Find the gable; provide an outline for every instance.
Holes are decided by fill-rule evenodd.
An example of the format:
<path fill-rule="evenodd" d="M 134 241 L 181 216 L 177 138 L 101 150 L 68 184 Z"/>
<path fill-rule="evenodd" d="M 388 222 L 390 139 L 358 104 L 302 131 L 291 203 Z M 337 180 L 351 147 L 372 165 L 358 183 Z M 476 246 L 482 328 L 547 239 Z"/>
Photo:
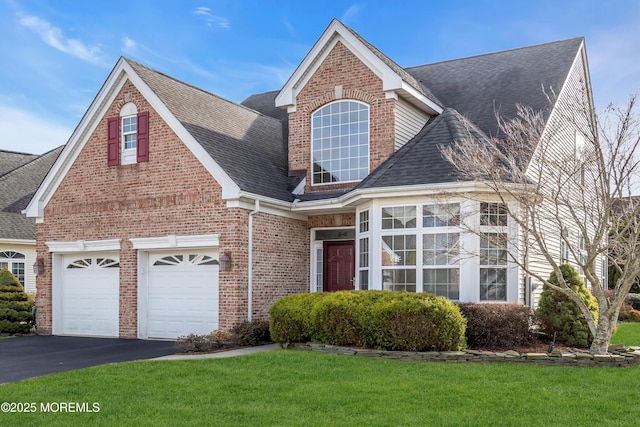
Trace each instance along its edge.
<path fill-rule="evenodd" d="M 127 81 L 116 95 L 114 100 L 98 123 L 95 129 L 83 145 L 75 160 L 66 173 L 44 210 L 45 216 L 51 213 L 60 214 L 67 211 L 75 213 L 91 210 L 97 212 L 130 206 L 143 210 L 149 205 L 160 203 L 169 195 L 180 194 L 185 197 L 198 194 L 220 199 L 221 187 L 185 144 L 162 119 L 158 113 L 142 95 L 131 82 Z M 107 126 L 110 118 L 117 117 L 122 105 L 128 102 L 135 104 L 138 110 L 149 115 L 149 134 L 152 142 L 149 152 L 149 161 L 125 165 L 110 166 L 107 161 Z"/>
<path fill-rule="evenodd" d="M 382 85 L 387 97 L 394 98 L 401 96 L 411 100 L 414 105 L 429 114 L 434 114 L 442 111 L 442 107 L 432 94 L 418 83 L 415 79 L 382 53 L 335 18 L 329 25 L 275 98 L 276 106 L 283 108 L 286 107 L 289 112 L 295 111 L 297 107 L 297 97 L 299 93 L 336 45 L 340 43 L 348 49 L 382 81 Z"/>

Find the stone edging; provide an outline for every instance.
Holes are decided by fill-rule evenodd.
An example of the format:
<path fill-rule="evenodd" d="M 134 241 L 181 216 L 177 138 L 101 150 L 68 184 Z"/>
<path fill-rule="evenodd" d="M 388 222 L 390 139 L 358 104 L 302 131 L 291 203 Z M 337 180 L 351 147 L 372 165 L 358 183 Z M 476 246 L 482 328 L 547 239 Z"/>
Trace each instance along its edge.
<path fill-rule="evenodd" d="M 610 354 L 604 355 L 594 355 L 587 352 L 561 353 L 521 353 L 514 351 L 496 352 L 477 350 L 430 352 L 391 351 L 345 347 L 315 343 L 291 343 L 286 347 L 294 350 L 311 351 L 347 355 L 352 355 L 390 359 L 427 362 L 428 361 L 453 362 L 501 362 L 532 363 L 542 365 L 566 366 L 603 367 L 627 367 L 640 365 L 640 347 L 622 348 L 610 348 Z"/>

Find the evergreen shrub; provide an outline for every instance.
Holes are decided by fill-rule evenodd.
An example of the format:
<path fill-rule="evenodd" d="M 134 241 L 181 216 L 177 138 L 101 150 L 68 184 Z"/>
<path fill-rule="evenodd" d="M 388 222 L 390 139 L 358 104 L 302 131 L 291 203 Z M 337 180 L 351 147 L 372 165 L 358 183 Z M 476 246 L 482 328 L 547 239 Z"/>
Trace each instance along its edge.
<path fill-rule="evenodd" d="M 28 297 L 18 279 L 4 266 L 0 271 L 0 333 L 17 334 L 24 334 L 30 332 L 33 324 L 32 308 L 32 304 L 28 301 Z"/>
<path fill-rule="evenodd" d="M 577 304 L 566 295 L 545 285 L 541 294 L 538 308 L 536 313 L 541 331 L 550 336 L 556 335 L 556 340 L 565 344 L 586 348 L 590 346 L 593 338 L 585 318 Z M 565 281 L 574 292 L 586 303 L 596 322 L 598 318 L 598 305 L 595 298 L 586 287 L 578 272 L 571 265 L 561 264 L 560 269 Z M 552 272 L 549 279 L 549 283 L 560 285 L 556 272 Z"/>

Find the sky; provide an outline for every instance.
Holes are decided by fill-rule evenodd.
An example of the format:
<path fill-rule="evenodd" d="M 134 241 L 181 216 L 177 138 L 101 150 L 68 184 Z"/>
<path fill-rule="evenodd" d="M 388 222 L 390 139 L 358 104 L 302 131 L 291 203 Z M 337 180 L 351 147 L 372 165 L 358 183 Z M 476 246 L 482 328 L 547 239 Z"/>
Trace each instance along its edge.
<path fill-rule="evenodd" d="M 401 66 L 408 67 L 583 36 L 586 40 L 587 52 L 596 107 L 603 108 L 610 102 L 622 105 L 640 89 L 640 0 L 520 0 L 376 1 L 228 0 L 108 0 L 0 0 L 0 149 L 41 154 L 67 142 L 120 56 L 125 56 L 171 76 L 236 102 L 241 102 L 251 94 L 280 89 L 334 17 L 338 18 Z"/>

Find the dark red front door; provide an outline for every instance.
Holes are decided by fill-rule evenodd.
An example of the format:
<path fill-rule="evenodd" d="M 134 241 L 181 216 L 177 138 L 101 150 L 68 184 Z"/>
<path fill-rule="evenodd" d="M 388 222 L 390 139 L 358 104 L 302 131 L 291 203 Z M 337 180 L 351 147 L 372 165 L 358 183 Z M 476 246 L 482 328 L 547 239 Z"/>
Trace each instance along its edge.
<path fill-rule="evenodd" d="M 324 291 L 331 292 L 341 290 L 350 290 L 354 289 L 355 263 L 355 244 L 353 240 L 350 241 L 324 241 Z"/>

